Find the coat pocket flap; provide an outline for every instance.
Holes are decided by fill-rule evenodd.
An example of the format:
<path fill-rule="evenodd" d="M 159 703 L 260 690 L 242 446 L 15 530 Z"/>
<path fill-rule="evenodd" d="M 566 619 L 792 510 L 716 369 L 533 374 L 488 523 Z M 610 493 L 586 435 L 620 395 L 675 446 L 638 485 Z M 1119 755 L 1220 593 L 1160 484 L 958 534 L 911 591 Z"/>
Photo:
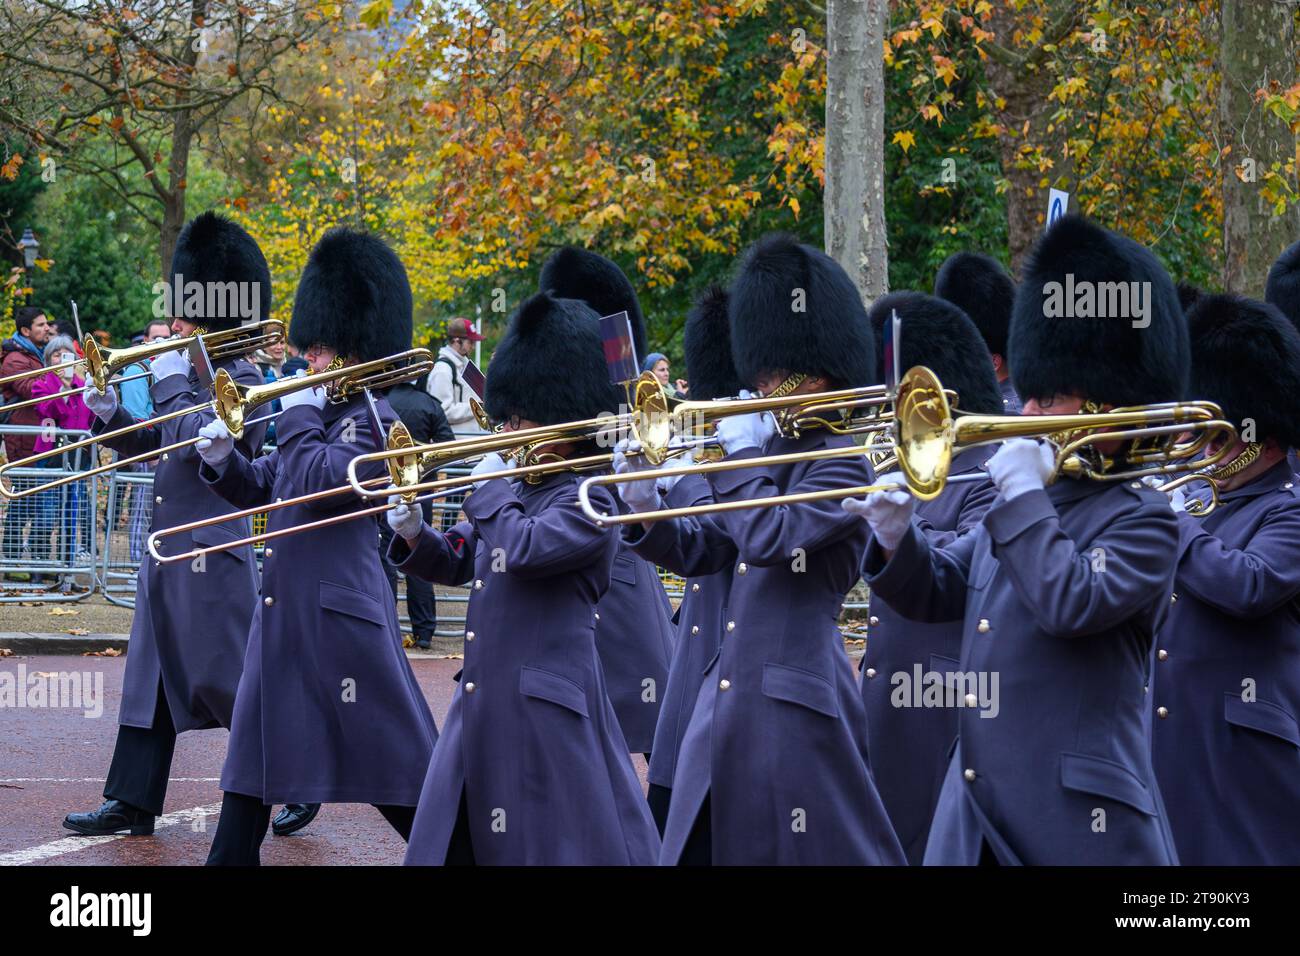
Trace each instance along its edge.
<path fill-rule="evenodd" d="M 379 626 L 386 626 L 388 622 L 383 608 L 377 600 L 370 595 L 356 589 L 322 580 L 319 585 L 320 606 L 324 609 L 370 622 Z"/>
<path fill-rule="evenodd" d="M 246 529 L 240 532 L 221 525 L 212 525 L 194 529 L 191 533 L 192 540 L 196 548 L 202 548 L 226 545 L 247 535 Z M 235 548 L 229 548 L 224 553 L 240 561 L 247 561 L 250 551 L 250 546 L 245 545 Z"/>
<path fill-rule="evenodd" d="M 635 585 L 637 579 L 637 570 L 636 563 L 639 559 L 633 555 L 621 551 L 615 555 L 612 567 L 611 574 L 612 579 L 627 584 Z"/>
<path fill-rule="evenodd" d="M 763 670 L 762 691 L 766 696 L 800 705 L 833 718 L 839 718 L 838 702 L 834 686 L 828 681 L 813 672 L 775 663 L 766 663 Z"/>
<path fill-rule="evenodd" d="M 961 671 L 960 660 L 941 655 L 932 653 L 929 658 L 929 670 L 942 676 L 945 687 L 954 689 L 957 685 L 956 675 Z"/>
<path fill-rule="evenodd" d="M 1085 754 L 1063 753 L 1061 757 L 1061 784 L 1068 789 L 1102 796 L 1128 805 L 1148 815 L 1156 815 L 1154 800 L 1151 793 L 1135 774 L 1120 764 L 1107 759 Z"/>
<path fill-rule="evenodd" d="M 547 701 L 567 709 L 585 718 L 589 717 L 586 695 L 583 687 L 568 678 L 540 669 L 526 666 L 521 668 L 519 685 L 520 693 L 527 696 Z"/>
<path fill-rule="evenodd" d="M 1295 718 L 1280 707 L 1272 703 L 1258 699 L 1252 702 L 1243 701 L 1238 693 L 1229 692 L 1225 694 L 1224 717 L 1231 724 L 1275 736 L 1296 746 L 1300 746 L 1300 726 Z"/>

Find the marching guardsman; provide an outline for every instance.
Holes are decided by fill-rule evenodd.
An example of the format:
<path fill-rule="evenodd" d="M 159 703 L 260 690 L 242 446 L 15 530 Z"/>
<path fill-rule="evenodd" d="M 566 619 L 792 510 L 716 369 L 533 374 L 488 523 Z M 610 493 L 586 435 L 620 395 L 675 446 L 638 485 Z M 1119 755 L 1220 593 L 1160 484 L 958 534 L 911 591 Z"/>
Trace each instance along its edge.
<path fill-rule="evenodd" d="M 673 642 L 672 608 L 655 568 L 625 546 L 620 538 L 610 586 L 596 610 L 596 643 L 605 672 L 608 692 L 631 752 L 641 752 L 649 758 L 668 674 Z M 597 253 L 565 246 L 548 258 L 541 271 L 538 288 L 557 297 L 583 301 L 600 317 L 627 311 L 638 356 L 645 355 L 644 322 L 635 291 L 626 276 L 615 263 Z M 628 399 L 615 391 L 613 404 L 605 411 L 616 412 Z"/>
<path fill-rule="evenodd" d="M 677 612 L 677 636 L 665 694 L 661 706 L 648 773 L 650 807 L 661 834 L 666 824 L 672 785 L 681 745 L 707 668 L 720 648 L 734 563 L 733 549 L 685 552 L 676 546 L 682 539 L 664 522 L 630 533 L 640 556 L 686 579 L 684 596 Z M 742 388 L 731 357 L 727 293 L 719 287 L 707 288 L 687 317 L 682 338 L 692 401 L 709 401 L 738 395 Z M 709 482 L 701 475 L 691 474 L 659 478 L 656 486 L 649 481 L 617 484 L 618 493 L 626 499 L 640 497 L 633 511 L 696 506 L 713 500 Z M 683 522 L 699 521 L 684 517 Z"/>
<path fill-rule="evenodd" d="M 925 623 L 907 620 L 874 592 L 869 599 L 869 629 L 861 668 L 871 766 L 882 799 L 910 864 L 922 863 L 930 823 L 957 729 L 957 715 L 947 676 L 960 670 L 961 622 Z M 899 292 L 877 299 L 868 315 L 881 356 L 891 314 L 896 313 L 901 321 L 900 370 L 922 365 L 931 369 L 945 387 L 957 391 L 956 407 L 969 414 L 1003 415 L 1003 397 L 983 340 L 971 320 L 951 302 L 919 293 Z M 954 483 L 935 499 L 917 504 L 912 521 L 932 546 L 941 548 L 976 528 L 997 494 L 990 480 Z M 978 445 L 955 454 L 949 475 L 977 474 L 994 449 Z M 942 696 L 938 706 L 916 706 L 927 688 L 916 686 L 937 681 Z"/>
<path fill-rule="evenodd" d="M 1265 300 L 1280 310 L 1296 328 L 1300 330 L 1300 241 L 1285 249 L 1270 269 L 1266 282 Z M 1300 473 L 1300 451 L 1293 448 L 1287 458 L 1294 473 Z"/>
<path fill-rule="evenodd" d="M 901 864 L 906 861 L 882 805 L 868 764 L 864 707 L 837 623 L 843 597 L 857 582 L 868 529 L 833 501 L 734 511 L 662 522 L 652 533 L 677 536 L 658 553 L 679 553 L 684 567 L 711 557 L 732 561 L 732 578 L 716 656 L 709 664 L 681 744 L 661 859 L 664 864 Z M 741 381 L 767 396 L 804 394 L 871 382 L 877 365 L 862 299 L 846 273 L 824 253 L 784 235 L 767 236 L 749 250 L 728 295 L 733 360 Z M 871 483 L 871 468 L 863 455 L 709 473 L 715 503 Z M 715 433 L 730 461 L 853 445 L 851 438 L 809 428 L 796 437 L 777 436 L 770 416 L 755 414 L 719 418 Z"/>
<path fill-rule="evenodd" d="M 493 453 L 476 466 L 470 478 L 479 482 L 462 506 L 466 519 L 444 535 L 424 523 L 417 508 L 401 504 L 387 514 L 396 533 L 388 556 L 405 573 L 446 584 L 472 583 L 466 624 L 464 664 L 440 742 L 428 767 L 406 859 L 407 864 L 490 865 L 544 864 L 647 865 L 655 863 L 660 843 L 608 694 L 596 642 L 596 607 L 609 586 L 618 544 L 614 531 L 591 524 L 577 506 L 578 474 L 560 468 L 535 481 L 492 478 L 506 463 Z M 583 303 L 542 292 L 521 304 L 495 353 L 487 380 L 485 401 L 490 416 L 510 430 L 589 419 L 609 410 L 613 398 L 594 312 Z M 567 441 L 533 450 L 563 458 L 597 453 L 594 441 Z M 598 491 L 606 509 L 613 506 L 607 492 Z"/>
<path fill-rule="evenodd" d="M 105 804 L 93 812 L 68 814 L 63 826 L 86 835 L 153 833 L 155 817 L 162 812 L 177 733 L 229 726 L 258 589 L 258 572 L 251 546 L 212 555 L 203 565 L 142 563 L 137 576 L 136 603 L 122 693 L 117 743 L 104 787 Z M 271 316 L 272 288 L 268 266 L 256 242 L 238 225 L 208 211 L 187 224 L 178 238 L 167 284 L 176 293 L 165 297 L 169 307 L 182 298 L 176 284 L 200 283 L 206 289 L 237 282 L 243 301 L 259 303 L 258 322 Z M 161 529 L 234 510 L 198 478 L 199 455 L 193 446 L 163 454 L 156 463 L 152 526 Z M 151 362 L 153 404 L 159 415 L 210 401 L 183 349 L 160 354 Z M 195 436 L 215 415 L 207 409 L 122 435 L 105 443 L 128 458 Z M 91 386 L 83 397 L 98 418 L 91 428 L 95 434 L 130 426 L 134 420 L 111 387 L 102 394 Z M 238 327 L 242 316 L 209 313 L 206 302 L 229 299 L 203 295 L 201 313 L 171 316 L 172 332 L 184 336 Z M 205 546 L 249 535 L 247 518 L 199 530 L 180 539 L 188 546 Z M 242 385 L 261 384 L 261 373 L 244 357 L 213 361 Z M 244 463 L 259 455 L 266 424 L 251 424 L 232 452 Z"/>
<path fill-rule="evenodd" d="M 225 796 L 208 863 L 257 865 L 272 803 L 372 803 L 405 839 L 409 834 L 423 774 L 437 737 L 435 724 L 403 650 L 396 613 L 378 551 L 376 518 L 366 517 L 281 537 L 265 549 L 261 598 L 253 619 L 221 783 Z M 413 304 L 405 270 L 393 250 L 373 235 L 336 227 L 314 247 L 296 293 L 289 336 L 315 373 L 377 359 L 410 349 Z M 200 475 L 216 492 L 240 509 L 346 485 L 348 464 L 354 456 L 382 450 L 395 415 L 382 396 L 373 396 L 382 422 L 376 428 L 364 394 L 328 401 L 323 388 L 304 388 L 282 396 L 275 452 L 253 462 L 231 453 L 231 440 L 220 420 L 205 427 Z M 268 532 L 364 508 L 354 495 L 341 495 L 269 512 Z M 382 464 L 357 470 L 362 482 L 384 475 Z"/>
<path fill-rule="evenodd" d="M 1001 391 L 1003 414 L 1021 414 L 1022 402 L 1012 381 L 1007 360 L 1009 331 L 1016 288 L 1010 276 L 998 261 L 984 254 L 961 252 L 949 257 L 941 266 L 935 281 L 934 295 L 957 306 L 972 320 L 987 345 Z"/>
<path fill-rule="evenodd" d="M 1192 395 L 1218 403 L 1241 435 L 1211 472 L 1219 477 L 1219 504 L 1204 518 L 1188 514 L 1181 494 L 1174 492 L 1180 545 L 1172 608 L 1158 635 L 1151 696 L 1154 707 L 1153 759 L 1181 863 L 1188 865 L 1294 865 L 1300 858 L 1300 667 L 1300 483 L 1287 462 L 1287 452 L 1300 444 L 1300 332 L 1271 305 L 1229 295 L 1208 295 L 1188 315 L 1192 349 Z M 1185 496 L 1206 498 L 1208 490 L 1200 484 L 1187 484 Z"/>
<path fill-rule="evenodd" d="M 858 505 L 875 533 L 865 562 L 870 587 L 900 613 L 921 621 L 962 621 L 961 675 L 966 705 L 958 709 L 958 737 L 938 800 L 925 856 L 925 864 L 1174 864 L 1177 860 L 1150 760 L 1151 700 L 1148 691 L 1154 633 L 1169 608 L 1179 535 L 1165 496 L 1139 481 L 1051 480 L 1055 472 L 1054 448 L 1026 438 L 1005 441 L 985 465 L 1000 495 L 978 529 L 938 548 L 902 517 L 911 515 L 913 498 L 896 492 L 877 492 Z M 1069 414 L 1178 400 L 1186 393 L 1189 360 L 1187 332 L 1173 283 L 1148 249 L 1077 217 L 1067 215 L 1039 239 L 1028 264 L 1013 310 L 1009 359 L 1017 393 L 1025 397 L 1024 415 Z M 1076 291 L 1106 283 L 1134 283 L 1144 291 L 1134 314 L 1093 317 L 1058 311 L 1049 296 L 1059 293 L 1069 274 Z"/>

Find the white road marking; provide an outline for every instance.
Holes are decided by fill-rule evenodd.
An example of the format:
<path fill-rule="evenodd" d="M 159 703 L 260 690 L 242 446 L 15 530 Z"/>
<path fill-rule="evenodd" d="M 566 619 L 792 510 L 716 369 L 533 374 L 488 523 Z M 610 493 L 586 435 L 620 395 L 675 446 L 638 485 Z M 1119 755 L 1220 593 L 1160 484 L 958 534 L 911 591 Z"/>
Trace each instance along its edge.
<path fill-rule="evenodd" d="M 72 836 L 31 848 L 0 854 L 0 866 L 28 865 L 109 842 L 126 838 L 127 834 L 103 836 Z M 220 814 L 220 803 L 177 811 L 157 818 L 155 824 L 155 832 L 160 829 Z"/>

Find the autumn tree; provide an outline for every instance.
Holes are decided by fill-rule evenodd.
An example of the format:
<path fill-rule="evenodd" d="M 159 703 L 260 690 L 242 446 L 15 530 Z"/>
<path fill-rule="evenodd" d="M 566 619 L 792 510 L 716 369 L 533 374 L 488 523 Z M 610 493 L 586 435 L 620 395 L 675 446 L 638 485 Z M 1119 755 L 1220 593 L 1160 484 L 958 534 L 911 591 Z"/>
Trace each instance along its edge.
<path fill-rule="evenodd" d="M 277 101 L 276 59 L 316 37 L 338 11 L 313 0 L 12 0 L 0 6 L 0 123 L 26 137 L 41 161 L 53 161 L 59 171 L 94 176 L 111 188 L 115 197 L 157 227 L 159 260 L 164 273 L 186 214 L 186 188 L 191 152 L 206 138 L 219 143 L 221 126 L 232 104 L 248 98 L 261 105 Z M 83 148 L 88 140 L 106 130 L 114 147 L 109 155 Z"/>

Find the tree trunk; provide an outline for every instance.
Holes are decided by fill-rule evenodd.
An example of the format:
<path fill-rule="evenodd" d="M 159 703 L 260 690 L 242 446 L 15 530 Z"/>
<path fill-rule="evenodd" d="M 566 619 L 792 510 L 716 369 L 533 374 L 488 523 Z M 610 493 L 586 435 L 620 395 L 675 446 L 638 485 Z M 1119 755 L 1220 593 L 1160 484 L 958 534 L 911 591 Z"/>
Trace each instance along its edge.
<path fill-rule="evenodd" d="M 186 106 L 192 100 L 193 92 L 189 86 L 183 84 L 176 94 L 176 104 L 181 107 L 175 112 L 172 124 L 171 152 L 168 161 L 168 174 L 167 195 L 163 200 L 163 216 L 160 234 L 160 249 L 161 275 L 170 281 L 170 267 L 178 237 L 185 222 L 188 161 L 196 128 L 194 112 Z M 201 44 L 195 42 L 206 22 L 209 0 L 192 0 L 190 11 L 190 37 L 184 38 L 180 58 L 186 68 L 185 79 L 191 84 L 196 83 L 196 65 L 200 55 Z"/>
<path fill-rule="evenodd" d="M 1012 60 L 990 56 L 985 66 L 990 90 L 1004 101 L 1002 108 L 991 107 L 1000 127 L 998 147 L 1002 171 L 1009 184 L 1006 194 L 1009 256 L 1012 274 L 1018 278 L 1024 260 L 1045 226 L 1049 192 L 1040 184 L 1045 176 L 1053 186 L 1072 192 L 1074 168 L 1064 149 L 1064 130 L 1059 127 L 1051 133 L 1047 132 L 1053 112 L 1048 97 L 1056 83 L 1056 77 L 1042 65 L 1041 49 L 1020 51 Z M 990 28 L 1007 49 L 1011 49 L 1010 38 L 1020 24 L 1017 12 L 1004 4 L 995 4 Z M 1044 173 L 1021 156 L 1021 148 L 1027 143 L 1041 144 L 1054 165 Z M 1076 1 L 1067 0 L 1049 11 L 1052 22 L 1060 22 L 1063 31 L 1076 19 L 1067 7 Z"/>
<path fill-rule="evenodd" d="M 827 72 L 824 214 L 824 242 L 826 251 L 849 273 L 866 303 L 888 291 L 888 264 L 884 202 L 884 109 L 883 40 L 887 26 L 887 0 L 830 0 L 827 10 L 828 63 Z"/>
<path fill-rule="evenodd" d="M 1254 0 L 1223 0 L 1221 13 L 1220 88 L 1218 111 L 1220 142 L 1232 149 L 1222 157 L 1224 248 L 1223 284 L 1227 291 L 1262 298 L 1267 272 L 1276 258 L 1300 233 L 1300 211 L 1292 206 L 1279 216 L 1260 193 L 1272 164 L 1284 164 L 1295 155 L 1296 141 L 1287 123 L 1259 107 L 1254 93 L 1276 81 L 1283 89 L 1294 84 L 1296 71 L 1292 5 Z"/>

